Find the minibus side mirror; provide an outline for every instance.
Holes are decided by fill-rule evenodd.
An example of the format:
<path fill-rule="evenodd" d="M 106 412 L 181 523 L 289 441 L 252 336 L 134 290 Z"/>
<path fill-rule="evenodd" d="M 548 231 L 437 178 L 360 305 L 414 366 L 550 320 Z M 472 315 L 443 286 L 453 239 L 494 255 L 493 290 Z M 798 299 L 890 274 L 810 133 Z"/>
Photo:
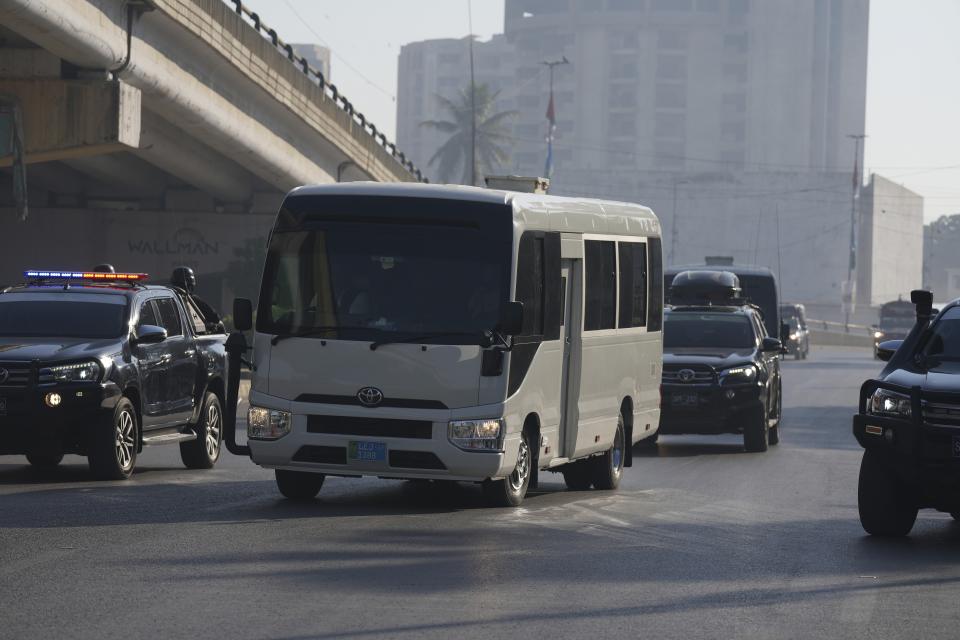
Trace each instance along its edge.
<path fill-rule="evenodd" d="M 243 298 L 235 298 L 233 306 L 233 320 L 234 328 L 238 331 L 249 331 L 253 325 L 253 308 L 251 300 Z"/>
<path fill-rule="evenodd" d="M 880 343 L 877 347 L 877 358 L 883 361 L 889 361 L 902 344 L 904 340 L 890 340 Z"/>
<path fill-rule="evenodd" d="M 506 335 L 511 336 L 520 334 L 523 329 L 523 323 L 524 307 L 522 302 L 510 301 L 504 304 L 501 312 L 501 316 L 498 328 L 500 332 Z"/>

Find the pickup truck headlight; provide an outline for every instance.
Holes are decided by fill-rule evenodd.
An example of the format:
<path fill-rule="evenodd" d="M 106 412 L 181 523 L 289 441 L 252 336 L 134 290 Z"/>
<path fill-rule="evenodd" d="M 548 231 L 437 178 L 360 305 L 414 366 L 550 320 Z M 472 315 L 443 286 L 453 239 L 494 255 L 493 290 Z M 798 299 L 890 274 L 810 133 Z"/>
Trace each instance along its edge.
<path fill-rule="evenodd" d="M 41 369 L 39 373 L 40 383 L 46 383 L 97 382 L 101 381 L 103 368 L 99 362 L 95 361 L 87 361 L 85 362 L 47 367 Z"/>
<path fill-rule="evenodd" d="M 757 368 L 753 365 L 747 364 L 729 368 L 724 370 L 720 374 L 721 382 L 729 384 L 740 384 L 752 382 L 757 378 Z"/>
<path fill-rule="evenodd" d="M 290 413 L 285 411 L 251 406 L 248 411 L 247 432 L 249 439 L 260 440 L 277 440 L 291 432 L 292 418 Z"/>
<path fill-rule="evenodd" d="M 451 443 L 461 449 L 475 451 L 502 451 L 502 444 L 505 428 L 504 419 L 484 419 L 482 420 L 462 420 L 450 421 L 448 429 L 448 438 Z"/>
<path fill-rule="evenodd" d="M 866 412 L 871 415 L 904 418 L 910 418 L 912 415 L 912 402 L 909 396 L 880 388 L 875 391 L 868 400 L 866 404 Z"/>

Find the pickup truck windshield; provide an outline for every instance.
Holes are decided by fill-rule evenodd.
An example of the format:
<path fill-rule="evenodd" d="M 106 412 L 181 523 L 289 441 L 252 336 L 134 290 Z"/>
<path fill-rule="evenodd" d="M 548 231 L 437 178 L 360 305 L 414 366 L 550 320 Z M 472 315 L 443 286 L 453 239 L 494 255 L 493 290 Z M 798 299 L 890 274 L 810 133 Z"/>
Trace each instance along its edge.
<path fill-rule="evenodd" d="M 955 307 L 946 311 L 943 316 L 932 328 L 932 334 L 927 342 L 924 352 L 925 356 L 948 360 L 960 360 L 960 308 Z"/>
<path fill-rule="evenodd" d="M 57 337 L 91 339 L 103 339 L 120 337 L 125 331 L 128 314 L 126 296 L 111 294 L 31 293 L 7 293 L 0 296 L 0 337 Z"/>
<path fill-rule="evenodd" d="M 473 226 L 321 220 L 305 230 L 275 231 L 269 249 L 258 317 L 258 329 L 281 335 L 312 334 L 333 339 L 375 341 L 414 336 L 442 334 L 425 341 L 452 344 L 476 343 L 480 334 L 497 326 L 501 303 L 509 298 L 509 262 L 488 244 L 485 234 Z"/>
<path fill-rule="evenodd" d="M 748 317 L 738 314 L 700 313 L 688 312 L 671 312 L 665 315 L 664 328 L 664 348 L 715 348 L 746 349 L 755 347 L 755 335 Z"/>

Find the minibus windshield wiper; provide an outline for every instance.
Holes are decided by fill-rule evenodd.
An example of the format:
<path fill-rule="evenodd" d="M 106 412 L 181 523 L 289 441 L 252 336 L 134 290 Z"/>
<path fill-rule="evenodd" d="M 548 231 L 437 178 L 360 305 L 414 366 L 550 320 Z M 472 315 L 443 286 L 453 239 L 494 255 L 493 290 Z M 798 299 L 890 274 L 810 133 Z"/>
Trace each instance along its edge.
<path fill-rule="evenodd" d="M 388 338 L 386 337 L 372 343 L 369 348 L 373 351 L 379 347 L 390 344 L 415 343 L 427 340 L 443 337 L 467 337 L 476 338 L 479 345 L 490 338 L 484 332 L 435 332 L 432 333 L 408 337 L 396 338 Z"/>
<path fill-rule="evenodd" d="M 286 339 L 295 338 L 311 337 L 327 333 L 331 331 L 360 328 L 361 327 L 350 327 L 332 325 L 328 326 L 311 327 L 299 332 L 293 332 L 285 334 L 275 335 L 271 340 L 271 344 L 275 346 L 281 341 Z"/>

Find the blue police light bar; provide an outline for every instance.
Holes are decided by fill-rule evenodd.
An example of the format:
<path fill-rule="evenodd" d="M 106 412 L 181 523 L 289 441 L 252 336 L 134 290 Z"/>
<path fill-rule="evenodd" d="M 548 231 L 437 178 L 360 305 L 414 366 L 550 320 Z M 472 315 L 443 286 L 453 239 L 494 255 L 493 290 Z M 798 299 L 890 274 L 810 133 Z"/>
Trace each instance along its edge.
<path fill-rule="evenodd" d="M 28 270 L 23 273 L 26 279 L 87 280 L 112 282 L 123 281 L 135 281 L 146 280 L 149 274 L 141 273 L 119 273 L 97 272 L 56 271 L 52 270 Z"/>

